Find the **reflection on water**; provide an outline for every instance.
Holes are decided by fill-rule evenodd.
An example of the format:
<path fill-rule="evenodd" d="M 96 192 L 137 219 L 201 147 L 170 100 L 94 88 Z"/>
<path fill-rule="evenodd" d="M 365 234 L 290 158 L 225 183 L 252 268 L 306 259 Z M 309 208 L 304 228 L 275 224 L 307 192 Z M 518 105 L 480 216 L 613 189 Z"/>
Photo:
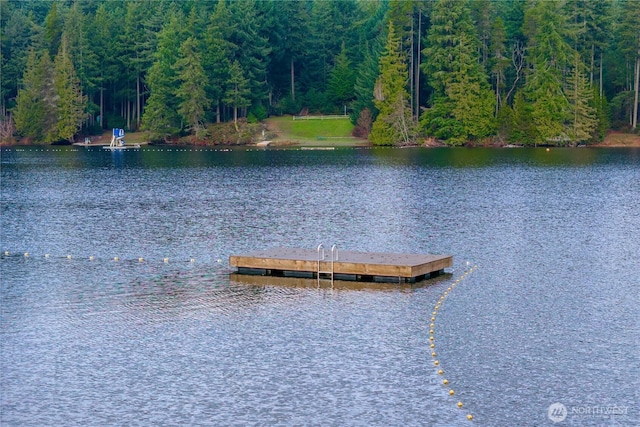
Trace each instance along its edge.
<path fill-rule="evenodd" d="M 631 149 L 501 149 L 360 149 L 325 151 L 273 150 L 211 150 L 152 148 L 113 153 L 106 150 L 61 148 L 54 150 L 24 148 L 1 151 L 0 250 L 11 254 L 0 256 L 0 425 L 467 425 L 467 412 L 478 425 L 552 425 L 546 411 L 551 403 L 561 402 L 570 410 L 565 425 L 636 425 L 639 418 L 637 400 L 639 358 L 637 281 L 640 225 L 640 151 Z M 228 255 L 275 246 L 315 247 L 335 242 L 343 249 L 381 252 L 452 253 L 456 264 L 449 274 L 416 284 L 360 283 L 306 279 L 235 275 L 227 264 Z M 449 397 L 433 365 L 428 341 L 431 312 L 440 294 L 465 270 L 468 260 L 479 268 L 452 292 L 437 316 L 437 353 L 456 398 Z M 578 414 L 576 407 L 628 406 L 627 413 L 611 418 Z"/>
<path fill-rule="evenodd" d="M 246 274 L 232 273 L 230 277 L 231 282 L 251 286 L 255 286 L 263 288 L 275 286 L 284 287 L 314 289 L 348 290 L 355 291 L 390 291 L 397 292 L 401 291 L 408 292 L 424 287 L 431 286 L 443 281 L 451 281 L 451 274 L 443 274 L 432 279 L 419 281 L 415 283 L 411 283 L 384 281 L 369 282 L 363 281 L 328 279 L 321 278 L 320 282 L 316 278 L 294 277 L 278 277 Z"/>

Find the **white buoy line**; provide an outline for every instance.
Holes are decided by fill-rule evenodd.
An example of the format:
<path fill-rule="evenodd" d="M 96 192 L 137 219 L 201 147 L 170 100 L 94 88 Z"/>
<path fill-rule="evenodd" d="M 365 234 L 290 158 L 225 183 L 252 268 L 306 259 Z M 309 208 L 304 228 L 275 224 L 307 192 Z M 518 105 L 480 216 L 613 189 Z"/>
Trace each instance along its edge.
<path fill-rule="evenodd" d="M 172 263 L 187 263 L 192 264 L 196 263 L 196 259 L 194 257 L 184 258 L 168 258 L 170 257 L 156 258 L 153 257 L 149 258 L 142 257 L 132 258 L 124 258 L 119 256 L 107 257 L 98 257 L 94 255 L 89 255 L 79 256 L 71 254 L 63 255 L 55 255 L 48 253 L 36 255 L 30 252 L 13 252 L 8 250 L 2 252 L 2 258 L 16 257 L 29 258 L 36 258 L 51 260 L 81 260 L 93 262 L 99 262 L 103 261 L 129 263 L 133 262 L 138 263 L 153 263 L 155 262 L 167 264 Z M 214 262 L 221 265 L 223 261 L 222 258 L 219 258 Z"/>
<path fill-rule="evenodd" d="M 477 269 L 477 264 L 469 268 L 446 289 L 440 296 L 433 309 L 429 332 L 429 338 L 432 360 L 439 376 L 444 376 L 444 372 L 437 357 L 435 341 L 436 321 L 438 312 L 442 307 L 446 299 L 454 289 L 458 285 L 472 272 Z M 449 388 L 448 394 L 453 397 L 455 392 L 447 378 L 443 378 L 442 383 L 445 387 Z M 464 405 L 461 401 L 458 401 L 456 405 L 458 408 L 462 409 Z M 473 421 L 473 415 L 469 413 L 466 418 L 470 421 Z M 466 266 L 470 266 L 469 261 Z"/>

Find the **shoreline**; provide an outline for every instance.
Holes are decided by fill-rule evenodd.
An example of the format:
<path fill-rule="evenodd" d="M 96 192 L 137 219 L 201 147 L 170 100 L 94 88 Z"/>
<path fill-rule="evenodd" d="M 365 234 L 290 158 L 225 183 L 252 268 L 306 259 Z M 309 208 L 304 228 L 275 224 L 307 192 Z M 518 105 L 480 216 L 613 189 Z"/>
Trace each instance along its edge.
<path fill-rule="evenodd" d="M 299 147 L 331 147 L 335 148 L 368 147 L 375 147 L 366 139 L 351 137 L 312 139 L 297 138 L 280 131 L 269 140 L 269 144 L 260 145 L 262 141 L 243 144 L 197 144 L 180 142 L 163 144 L 155 144 L 148 141 L 146 132 L 133 132 L 128 134 L 127 145 L 189 146 L 210 147 L 257 147 L 264 148 L 271 147 L 276 148 Z M 609 131 L 606 137 L 602 142 L 573 146 L 537 145 L 541 148 L 640 148 L 640 135 L 615 131 Z M 105 134 L 92 137 L 90 143 L 79 142 L 64 144 L 34 144 L 29 141 L 22 143 L 18 140 L 9 142 L 5 141 L 0 142 L 0 147 L 5 148 L 9 147 L 46 146 L 66 146 L 95 147 L 109 145 L 111 132 L 106 132 Z M 505 143 L 505 144 L 470 144 L 459 146 L 466 148 L 535 148 L 532 146 Z M 440 142 L 429 139 L 425 143 L 410 145 L 415 147 L 434 148 L 452 147 Z"/>

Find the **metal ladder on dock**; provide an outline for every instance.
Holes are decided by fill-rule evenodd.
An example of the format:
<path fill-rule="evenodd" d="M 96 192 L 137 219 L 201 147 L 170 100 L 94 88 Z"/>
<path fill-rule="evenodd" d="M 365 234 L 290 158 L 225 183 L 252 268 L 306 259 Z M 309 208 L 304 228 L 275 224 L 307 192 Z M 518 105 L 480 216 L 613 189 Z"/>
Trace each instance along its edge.
<path fill-rule="evenodd" d="M 325 261 L 326 258 L 324 246 L 320 244 L 317 249 L 318 254 L 317 267 L 317 276 L 318 286 L 319 288 L 321 278 L 321 274 L 330 274 L 331 280 L 331 284 L 333 287 L 334 279 L 334 262 L 339 260 L 339 254 L 337 245 L 334 244 L 331 248 L 331 261 L 330 259 L 331 270 L 321 270 L 321 263 Z"/>

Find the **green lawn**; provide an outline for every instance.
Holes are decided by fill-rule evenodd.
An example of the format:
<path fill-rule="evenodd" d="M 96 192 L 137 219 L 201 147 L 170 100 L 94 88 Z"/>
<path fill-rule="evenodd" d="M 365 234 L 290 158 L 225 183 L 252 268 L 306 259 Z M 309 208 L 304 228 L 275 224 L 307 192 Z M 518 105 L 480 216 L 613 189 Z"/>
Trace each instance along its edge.
<path fill-rule="evenodd" d="M 359 145 L 367 143 L 368 141 L 352 137 L 351 133 L 353 129 L 353 125 L 348 117 L 341 118 L 321 119 L 301 119 L 295 120 L 290 116 L 282 116 L 280 117 L 272 117 L 266 120 L 266 122 L 270 129 L 276 131 L 278 137 L 274 138 L 274 142 L 279 141 L 294 141 L 302 145 L 327 146 L 336 146 Z"/>

